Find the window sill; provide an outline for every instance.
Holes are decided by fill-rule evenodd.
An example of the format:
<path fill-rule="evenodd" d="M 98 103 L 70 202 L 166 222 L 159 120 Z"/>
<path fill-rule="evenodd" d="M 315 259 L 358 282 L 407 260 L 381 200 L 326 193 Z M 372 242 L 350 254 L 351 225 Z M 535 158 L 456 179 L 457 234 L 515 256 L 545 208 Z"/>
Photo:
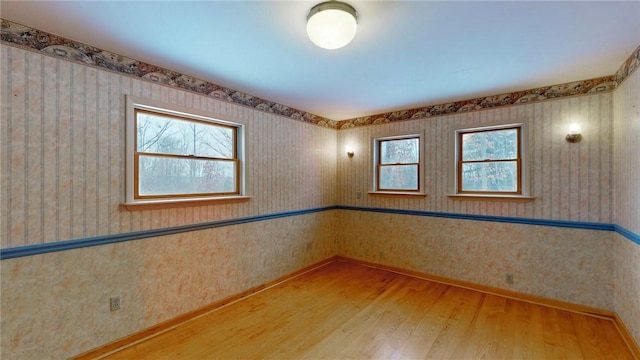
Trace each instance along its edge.
<path fill-rule="evenodd" d="M 404 197 L 426 197 L 427 195 L 426 193 L 418 192 L 400 192 L 380 191 L 372 191 L 368 192 L 369 195 L 378 196 L 386 196 L 399 197 L 397 196 Z"/>
<path fill-rule="evenodd" d="M 150 200 L 145 200 L 121 203 L 120 207 L 130 211 L 136 211 L 160 209 L 184 207 L 204 206 L 208 205 L 246 202 L 250 200 L 251 196 L 227 196 L 223 197 L 190 199 L 172 199 Z"/>
<path fill-rule="evenodd" d="M 479 201 L 491 201 L 514 202 L 530 202 L 536 198 L 531 196 L 513 195 L 496 195 L 474 194 L 449 194 L 448 197 L 454 200 Z"/>

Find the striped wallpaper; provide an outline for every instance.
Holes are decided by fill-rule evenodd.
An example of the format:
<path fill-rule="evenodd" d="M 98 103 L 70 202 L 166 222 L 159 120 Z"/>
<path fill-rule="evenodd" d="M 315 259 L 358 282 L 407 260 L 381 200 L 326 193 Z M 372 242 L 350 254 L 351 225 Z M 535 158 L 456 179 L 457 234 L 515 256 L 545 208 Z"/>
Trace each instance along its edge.
<path fill-rule="evenodd" d="M 320 128 L 272 114 L 106 71 L 2 45 L 2 93 L 11 95 L 2 97 L 2 169 L 2 183 L 6 200 L 2 202 L 1 248 L 6 248 L 272 213 L 336 205 L 415 210 L 601 223 L 612 223 L 612 186 L 613 146 L 612 93 L 601 93 L 480 111 L 340 130 Z M 238 118 L 247 123 L 247 162 L 248 194 L 254 197 L 249 203 L 132 212 L 123 211 L 118 206 L 123 199 L 124 159 L 124 97 L 126 93 Z M 522 121 L 529 123 L 532 195 L 537 198 L 531 203 L 472 201 L 454 201 L 446 196 L 449 191 L 453 126 Z M 366 195 L 370 187 L 370 155 L 367 151 L 370 137 L 426 129 L 426 183 L 429 196 L 425 199 L 374 197 Z M 584 141 L 571 145 L 563 140 L 567 125 L 574 121 L 582 124 Z M 343 148 L 347 145 L 356 146 L 356 157 L 347 159 Z M 629 228 L 634 216 L 625 211 L 628 217 L 621 226 Z M 630 195 L 620 197 L 620 201 L 631 201 Z"/>
<path fill-rule="evenodd" d="M 614 168 L 613 186 L 615 190 L 615 199 L 616 205 L 614 211 L 615 216 L 614 223 L 640 235 L 640 152 L 639 148 L 640 142 L 640 73 L 636 71 L 633 75 L 626 79 L 615 93 L 613 111 L 615 115 L 614 120 L 614 160 L 613 164 Z"/>
<path fill-rule="evenodd" d="M 2 94 L 2 209 L 1 246 L 6 248 L 189 224 L 335 205 L 336 159 L 335 130 L 324 128 L 200 95 L 8 46 L 2 45 L 0 55 Z M 124 110 L 126 93 L 235 118 L 247 125 L 247 194 L 253 198 L 247 203 L 128 212 L 119 208 L 119 204 L 124 201 Z"/>
<path fill-rule="evenodd" d="M 340 150 L 338 169 L 340 205 L 350 206 L 420 210 L 442 212 L 587 222 L 608 223 L 612 222 L 612 93 L 601 93 L 538 103 L 416 120 L 347 129 L 338 132 L 338 146 Z M 453 128 L 457 126 L 474 127 L 488 124 L 522 122 L 528 124 L 531 185 L 531 193 L 535 200 L 527 203 L 484 201 L 458 201 L 448 197 L 453 176 L 450 172 L 454 165 L 452 155 L 454 144 Z M 366 195 L 371 188 L 372 163 L 369 144 L 372 138 L 387 135 L 406 133 L 423 129 L 426 133 L 425 154 L 426 198 L 392 198 Z M 583 140 L 573 145 L 565 141 L 566 130 L 571 122 L 577 122 L 582 126 Z M 357 150 L 354 158 L 346 158 L 344 146 L 352 146 Z"/>
<path fill-rule="evenodd" d="M 636 234 L 640 234 L 640 83 L 640 72 L 636 71 L 621 84 L 614 94 L 614 174 L 613 178 L 614 196 L 614 223 Z M 619 235 L 615 234 L 614 259 L 615 266 L 614 280 L 617 285 L 614 292 L 614 307 L 638 343 L 640 343 L 640 246 Z"/>
<path fill-rule="evenodd" d="M 407 210 L 613 224 L 640 234 L 638 187 L 638 124 L 639 72 L 635 72 L 614 91 L 485 110 L 340 130 L 330 129 L 202 95 L 2 44 L 0 48 L 0 141 L 0 244 L 3 249 L 69 240 L 319 208 L 339 206 Z M 516 273 L 517 290 L 616 310 L 636 338 L 640 339 L 638 292 L 640 247 L 611 231 L 566 229 L 535 225 L 509 224 L 391 214 L 374 214 L 345 208 L 270 220 L 6 260 L 2 260 L 2 332 L 2 357 L 65 358 L 304 267 L 338 252 L 371 261 L 387 263 L 498 286 L 504 270 Z M 128 212 L 118 206 L 124 199 L 124 95 L 129 94 L 232 117 L 247 125 L 247 192 L 253 199 L 244 203 Z M 452 127 L 516 121 L 528 123 L 533 202 L 452 201 L 447 195 L 451 179 Z M 424 129 L 426 134 L 426 198 L 396 198 L 369 196 L 371 169 L 369 146 L 372 137 Z M 580 122 L 584 141 L 570 145 L 564 139 L 569 122 Z M 111 314 L 102 306 L 113 294 L 122 294 L 126 305 L 121 313 Z M 346 157 L 346 144 L 355 148 L 354 158 Z M 485 237 L 473 237 L 479 228 Z M 464 268 L 454 267 L 463 258 Z"/>

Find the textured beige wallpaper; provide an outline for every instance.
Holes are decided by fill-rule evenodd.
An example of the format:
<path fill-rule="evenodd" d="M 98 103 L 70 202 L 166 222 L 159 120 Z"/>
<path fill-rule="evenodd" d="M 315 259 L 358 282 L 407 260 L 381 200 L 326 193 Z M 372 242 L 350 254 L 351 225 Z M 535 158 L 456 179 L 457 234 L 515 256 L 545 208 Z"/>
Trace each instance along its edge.
<path fill-rule="evenodd" d="M 333 130 L 167 87 L 1 44 L 0 52 L 2 119 L 2 184 L 3 198 L 0 205 L 2 247 L 6 248 L 207 222 L 251 216 L 332 206 L 336 204 L 336 134 Z M 317 213 L 121 243 L 5 260 L 1 262 L 1 359 L 60 359 L 74 355 L 287 274 L 336 254 L 335 210 Z M 247 203 L 129 212 L 118 208 L 124 197 L 124 115 L 125 93 L 233 117 L 246 124 L 248 194 L 253 198 Z M 108 298 L 121 295 L 122 311 L 111 313 L 108 307 Z"/>
<path fill-rule="evenodd" d="M 470 282 L 609 310 L 613 310 L 612 289 L 613 243 L 612 232 L 604 231 L 455 219 L 378 213 L 362 211 L 341 210 L 339 217 L 342 229 L 338 234 L 341 247 L 341 255 L 362 260 Z M 513 275 L 514 283 L 510 285 L 504 282 L 506 272 Z"/>
<path fill-rule="evenodd" d="M 640 234 L 640 81 L 640 72 L 636 71 L 623 82 L 615 93 L 614 98 L 614 184 L 615 193 L 614 223 L 636 234 Z M 615 309 L 634 336 L 636 340 L 640 345 L 640 245 L 632 242 L 620 235 L 616 234 L 614 266 L 615 266 Z"/>
<path fill-rule="evenodd" d="M 638 234 L 638 154 L 633 145 L 638 143 L 638 71 L 617 91 L 474 112 L 356 128 L 337 131 L 118 74 L 0 44 L 2 143 L 2 187 L 0 243 L 5 248 L 275 213 L 338 205 L 618 224 Z M 1 261 L 2 309 L 2 358 L 59 358 L 68 357 L 286 274 L 336 254 L 617 311 L 640 340 L 639 306 L 639 246 L 612 232 L 339 210 L 311 214 Z M 238 118 L 247 125 L 247 159 L 248 193 L 253 199 L 247 203 L 133 212 L 123 211 L 117 206 L 124 200 L 124 105 L 125 93 Z M 527 122 L 529 130 L 533 202 L 452 201 L 447 195 L 451 179 L 452 126 L 489 124 L 497 122 Z M 370 156 L 368 144 L 373 136 L 426 129 L 426 199 L 369 197 Z M 563 139 L 570 121 L 582 124 L 584 141 L 570 145 Z M 108 297 L 122 295 L 123 311 L 108 312 Z M 514 273 L 515 284 L 507 287 L 503 282 L 504 272 Z M 344 146 L 353 145 L 357 154 L 349 160 Z"/>
<path fill-rule="evenodd" d="M 5 260 L 1 262 L 1 301 L 2 305 L 0 355 L 1 359 L 63 359 L 97 347 L 272 280 L 328 258 L 336 253 L 336 210 L 304 215 L 139 240 Z M 109 312 L 109 298 L 113 296 L 120 296 L 122 307 L 121 311 Z"/>

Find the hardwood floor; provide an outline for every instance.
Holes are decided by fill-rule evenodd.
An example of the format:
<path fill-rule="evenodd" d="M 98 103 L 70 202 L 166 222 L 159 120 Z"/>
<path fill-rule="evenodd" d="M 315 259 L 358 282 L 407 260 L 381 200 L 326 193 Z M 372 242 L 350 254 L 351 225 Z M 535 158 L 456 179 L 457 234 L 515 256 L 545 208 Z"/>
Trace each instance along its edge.
<path fill-rule="evenodd" d="M 611 320 L 470 290 L 343 261 L 336 261 L 204 315 L 154 337 L 110 355 L 106 359 L 399 359 L 629 359 L 634 358 L 614 324 Z"/>

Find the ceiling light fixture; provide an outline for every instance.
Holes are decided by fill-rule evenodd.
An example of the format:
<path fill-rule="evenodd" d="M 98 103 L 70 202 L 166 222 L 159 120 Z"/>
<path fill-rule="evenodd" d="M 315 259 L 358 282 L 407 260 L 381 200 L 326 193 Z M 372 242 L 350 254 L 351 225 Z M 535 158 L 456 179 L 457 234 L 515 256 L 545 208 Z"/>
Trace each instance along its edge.
<path fill-rule="evenodd" d="M 319 47 L 326 49 L 338 49 L 350 43 L 356 34 L 357 26 L 357 14 L 355 9 L 351 6 L 345 3 L 338 1 L 327 1 L 316 5 L 310 10 L 307 16 L 307 33 L 312 42 Z"/>

